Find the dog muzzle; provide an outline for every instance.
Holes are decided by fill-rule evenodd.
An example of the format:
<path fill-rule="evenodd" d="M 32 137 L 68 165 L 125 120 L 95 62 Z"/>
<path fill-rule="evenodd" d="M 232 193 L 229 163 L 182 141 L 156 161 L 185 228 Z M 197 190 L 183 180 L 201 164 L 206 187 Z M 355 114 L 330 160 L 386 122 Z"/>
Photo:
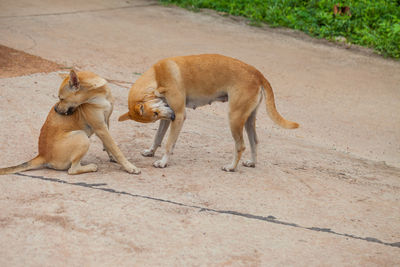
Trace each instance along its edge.
<path fill-rule="evenodd" d="M 57 113 L 61 115 L 68 116 L 73 114 L 75 110 L 75 108 L 71 107 L 70 107 L 66 110 L 68 111 L 62 112 L 57 109 L 57 106 L 55 106 L 54 109 Z"/>

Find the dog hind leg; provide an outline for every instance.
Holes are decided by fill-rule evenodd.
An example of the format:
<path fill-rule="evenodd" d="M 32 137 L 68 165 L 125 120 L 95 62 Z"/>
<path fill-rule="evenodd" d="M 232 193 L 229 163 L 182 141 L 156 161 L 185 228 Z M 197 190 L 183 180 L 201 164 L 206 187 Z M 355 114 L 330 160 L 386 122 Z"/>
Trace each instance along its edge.
<path fill-rule="evenodd" d="M 82 166 L 80 162 L 80 160 L 74 162 L 72 162 L 71 166 L 68 170 L 68 174 L 72 175 L 84 173 L 91 172 L 96 172 L 97 170 L 98 169 L 96 164 L 90 164 Z"/>
<path fill-rule="evenodd" d="M 68 169 L 68 174 L 78 174 L 88 172 L 92 172 L 97 171 L 97 167 L 95 164 L 91 164 L 84 166 L 81 165 L 80 162 L 83 157 L 87 152 L 89 148 L 90 144 L 89 139 L 85 132 L 80 130 L 67 133 L 65 137 L 61 139 L 54 144 L 49 152 L 52 156 L 52 159 L 49 161 L 48 166 L 54 169 L 63 170 Z"/>
<path fill-rule="evenodd" d="M 251 159 L 243 162 L 243 166 L 248 167 L 255 167 L 257 159 L 257 148 L 258 140 L 256 130 L 256 117 L 257 109 L 255 109 L 251 114 L 247 120 L 245 124 L 245 127 L 248 137 L 251 150 Z"/>
<path fill-rule="evenodd" d="M 89 172 L 93 172 L 97 171 L 97 165 L 93 164 L 90 164 L 82 166 L 80 161 L 87 152 L 89 148 L 90 144 L 89 139 L 85 134 L 80 134 L 74 137 L 74 140 L 70 140 L 74 145 L 74 149 L 71 154 L 71 166 L 68 170 L 68 174 L 74 175 L 75 174 L 79 174 Z"/>
<path fill-rule="evenodd" d="M 235 145 L 234 158 L 231 164 L 222 167 L 222 170 L 229 172 L 233 172 L 237 170 L 236 169 L 238 163 L 245 148 L 243 137 L 243 130 L 245 122 L 244 118 L 243 120 L 243 115 L 241 110 L 233 110 L 235 111 L 230 111 L 229 114 L 230 125 L 232 136 L 235 142 Z"/>
<path fill-rule="evenodd" d="M 238 88 L 242 87 L 247 89 L 240 90 L 238 89 L 235 91 L 242 91 L 247 90 L 248 94 L 239 94 L 235 93 L 229 94 L 229 119 L 232 136 L 235 142 L 234 158 L 231 164 L 227 165 L 222 168 L 225 171 L 233 172 L 236 171 L 237 166 L 245 149 L 245 146 L 243 138 L 243 129 L 246 123 L 246 130 L 249 136 L 250 144 L 252 151 L 252 160 L 254 161 L 248 164 L 255 166 L 257 137 L 255 131 L 255 123 L 256 111 L 261 99 L 260 96 L 260 87 L 255 83 L 249 83 L 244 80 L 244 84 L 238 85 Z"/>

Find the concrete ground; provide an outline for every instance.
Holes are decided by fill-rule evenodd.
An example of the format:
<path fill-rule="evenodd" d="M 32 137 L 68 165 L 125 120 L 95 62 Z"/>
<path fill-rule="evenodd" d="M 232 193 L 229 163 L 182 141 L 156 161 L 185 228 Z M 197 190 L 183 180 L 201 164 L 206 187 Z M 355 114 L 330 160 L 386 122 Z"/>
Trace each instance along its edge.
<path fill-rule="evenodd" d="M 179 8 L 161 6 L 154 1 L 91 0 L 87 1 L 3 0 L 0 4 L 0 44 L 35 55 L 64 66 L 90 70 L 106 78 L 121 82 L 109 84 L 117 102 L 111 120 L 112 135 L 130 161 L 142 169 L 142 175 L 131 175 L 121 170 L 119 165 L 109 162 L 98 138 L 91 137 L 92 145 L 83 163 L 95 163 L 100 167 L 97 173 L 70 176 L 65 172 L 44 169 L 0 177 L 0 266 L 302 266 L 400 266 L 400 63 L 378 57 L 363 49 L 337 47 L 290 31 L 249 27 L 243 20 L 222 17 L 212 12 L 193 13 Z M 162 147 L 153 158 L 143 158 L 139 152 L 151 145 L 157 125 L 117 121 L 118 116 L 127 111 L 128 84 L 133 82 L 157 60 L 165 57 L 200 53 L 219 53 L 237 58 L 257 67 L 269 80 L 274 88 L 278 109 L 286 118 L 301 123 L 298 130 L 284 130 L 274 125 L 268 117 L 263 104 L 258 114 L 257 129 L 260 141 L 258 166 L 253 169 L 240 166 L 237 173 L 225 173 L 219 168 L 231 160 L 234 145 L 227 123 L 227 105 L 222 103 L 187 111 L 187 118 L 168 169 L 154 169 L 151 163 L 162 155 Z M 57 99 L 57 91 L 60 81 L 57 72 L 0 78 L 0 167 L 14 165 L 36 156 L 39 132 L 48 112 Z M 243 158 L 250 157 L 248 148 Z"/>

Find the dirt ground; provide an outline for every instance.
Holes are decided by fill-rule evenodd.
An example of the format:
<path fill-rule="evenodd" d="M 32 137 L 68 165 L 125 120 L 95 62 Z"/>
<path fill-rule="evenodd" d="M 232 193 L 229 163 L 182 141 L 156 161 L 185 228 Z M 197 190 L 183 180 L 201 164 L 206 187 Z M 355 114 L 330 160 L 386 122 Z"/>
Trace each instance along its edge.
<path fill-rule="evenodd" d="M 368 50 L 357 48 L 346 49 L 287 30 L 249 27 L 243 20 L 218 16 L 212 12 L 193 13 L 179 8 L 159 6 L 156 1 L 48 1 L 0 1 L 0 167 L 22 163 L 36 155 L 39 132 L 48 112 L 57 99 L 57 91 L 60 81 L 58 73 L 69 67 L 91 70 L 114 82 L 109 83 L 116 101 L 111 121 L 111 133 L 128 159 L 143 170 L 141 175 L 131 175 L 121 170 L 120 165 L 109 162 L 98 138 L 91 137 L 91 147 L 83 163 L 96 163 L 99 168 L 97 173 L 70 176 L 65 172 L 44 169 L 3 176 L 0 181 L 0 266 L 298 266 L 400 266 L 400 97 L 400 63 L 374 55 Z M 233 142 L 228 126 L 226 104 L 220 103 L 187 111 L 187 118 L 168 169 L 154 169 L 151 162 L 161 157 L 163 148 L 157 151 L 155 158 L 143 158 L 139 152 L 151 145 L 158 124 L 142 124 L 134 122 L 117 122 L 118 116 L 127 110 L 128 87 L 148 68 L 159 59 L 169 56 L 200 53 L 218 53 L 235 57 L 255 66 L 263 72 L 274 88 L 278 110 L 288 119 L 299 122 L 301 127 L 295 131 L 282 129 L 271 123 L 262 104 L 257 117 L 257 132 L 260 139 L 257 168 L 240 167 L 236 173 L 225 173 L 219 168 L 232 160 Z M 244 159 L 250 156 L 247 148 Z"/>
<path fill-rule="evenodd" d="M 16 50 L 2 45 L 0 45 L 0 67 L 1 65 L 0 74 L 0 78 L 13 77 L 21 76 L 39 72 L 43 73 L 47 73 L 57 71 L 63 67 L 60 65 L 45 59 Z"/>

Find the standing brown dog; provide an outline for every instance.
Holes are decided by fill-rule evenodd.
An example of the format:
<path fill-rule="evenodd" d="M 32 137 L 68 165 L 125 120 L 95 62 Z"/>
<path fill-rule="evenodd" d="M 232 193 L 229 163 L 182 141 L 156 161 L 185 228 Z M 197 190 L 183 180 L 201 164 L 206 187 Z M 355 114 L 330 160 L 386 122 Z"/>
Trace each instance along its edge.
<path fill-rule="evenodd" d="M 197 55 L 168 58 L 160 61 L 142 75 L 130 89 L 128 102 L 130 111 L 120 117 L 119 121 L 130 119 L 142 122 L 152 122 L 161 119 L 159 128 L 151 148 L 142 152 L 142 156 L 153 156 L 156 150 L 160 145 L 170 123 L 171 127 L 166 146 L 166 151 L 162 159 L 153 163 L 154 167 L 165 168 L 167 164 L 185 119 L 185 107 L 195 108 L 216 101 L 229 101 L 229 119 L 232 135 L 235 141 L 235 150 L 233 162 L 222 169 L 226 171 L 235 171 L 238 163 L 244 150 L 243 129 L 245 127 L 249 138 L 252 158 L 242 164 L 248 167 L 255 167 L 256 161 L 256 147 L 258 142 L 255 127 L 256 113 L 263 96 L 265 97 L 268 114 L 274 122 L 285 128 L 297 128 L 299 124 L 284 119 L 276 110 L 273 91 L 269 83 L 263 75 L 255 68 L 238 60 L 225 56 L 213 54 Z"/>
<path fill-rule="evenodd" d="M 112 138 L 108 130 L 109 119 L 113 109 L 113 98 L 105 80 L 91 72 L 76 72 L 72 69 L 70 73 L 64 78 L 59 90 L 59 101 L 51 110 L 41 130 L 38 145 L 39 154 L 34 159 L 16 166 L 0 169 L 0 174 L 6 174 L 44 167 L 60 170 L 64 170 L 68 169 L 68 174 L 77 174 L 97 171 L 97 167 L 94 163 L 83 166 L 79 163 L 88 150 L 90 145 L 89 138 L 94 132 L 102 141 L 105 149 L 109 155 L 111 160 L 115 160 L 123 166 L 126 171 L 130 173 L 139 174 L 140 170 L 129 162 L 124 156 Z"/>

